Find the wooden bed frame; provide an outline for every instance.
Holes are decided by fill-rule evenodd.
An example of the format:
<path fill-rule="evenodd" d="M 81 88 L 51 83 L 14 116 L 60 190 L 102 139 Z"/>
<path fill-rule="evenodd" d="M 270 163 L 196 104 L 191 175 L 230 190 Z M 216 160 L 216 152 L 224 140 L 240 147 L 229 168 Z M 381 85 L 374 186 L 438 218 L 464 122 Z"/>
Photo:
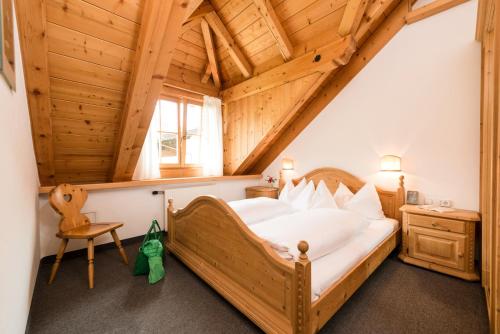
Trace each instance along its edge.
<path fill-rule="evenodd" d="M 201 196 L 193 200 L 185 209 L 174 210 L 172 200 L 168 199 L 168 232 L 167 249 L 174 254 L 204 280 L 263 330 L 268 333 L 315 333 L 324 325 L 395 248 L 399 244 L 400 227 L 390 235 L 353 268 L 329 288 L 315 301 L 311 303 L 311 264 L 307 256 L 308 245 L 306 241 L 299 242 L 300 260 L 295 262 L 284 260 L 263 240 L 258 237 L 242 222 L 240 218 L 223 200 L 208 196 Z M 323 179 L 330 190 L 334 194 L 339 182 L 343 183 L 355 193 L 365 184 L 361 180 L 342 170 L 331 168 L 320 168 L 305 175 L 306 180 L 312 180 L 315 184 Z M 401 175 L 399 189 L 395 191 L 377 190 L 386 216 L 401 221 L 399 209 L 404 203 L 404 190 L 403 177 Z M 294 180 L 295 184 L 302 178 Z"/>

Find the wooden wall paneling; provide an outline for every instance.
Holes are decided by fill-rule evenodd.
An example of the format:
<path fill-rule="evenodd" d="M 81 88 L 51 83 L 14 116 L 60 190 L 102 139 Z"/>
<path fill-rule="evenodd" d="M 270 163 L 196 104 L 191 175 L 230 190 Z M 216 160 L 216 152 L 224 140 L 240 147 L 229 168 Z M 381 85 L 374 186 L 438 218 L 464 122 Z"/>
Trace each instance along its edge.
<path fill-rule="evenodd" d="M 143 15 L 136 60 L 129 85 L 120 133 L 112 176 L 114 181 L 131 179 L 135 167 L 144 141 L 156 103 L 168 74 L 173 52 L 182 30 L 182 25 L 185 21 L 203 1 L 197 0 L 190 0 L 188 4 L 180 0 L 171 2 L 146 2 Z"/>
<path fill-rule="evenodd" d="M 172 64 L 169 69 L 167 77 L 164 82 L 168 86 L 206 95 L 213 96 L 218 96 L 219 91 L 211 80 L 206 83 L 202 83 L 200 79 L 200 73 L 195 72 Z"/>
<path fill-rule="evenodd" d="M 347 64 L 355 50 L 355 43 L 351 35 L 329 44 L 315 51 L 310 52 L 303 56 L 256 76 L 226 90 L 222 91 L 221 96 L 225 102 L 251 95 L 272 88 L 308 75 L 315 72 L 328 72 L 340 66 Z"/>
<path fill-rule="evenodd" d="M 392 38 L 405 24 L 405 16 L 408 11 L 408 1 L 402 1 L 378 27 L 371 26 L 370 29 L 375 31 L 353 56 L 349 63 L 337 72 L 324 86 L 310 103 L 305 104 L 299 112 L 297 118 L 276 136 L 276 140 L 269 144 L 269 148 L 254 166 L 251 171 L 263 171 L 293 140 L 337 95 Z"/>
<path fill-rule="evenodd" d="M 79 120 L 84 120 L 91 119 L 95 121 L 103 122 L 118 123 L 121 115 L 121 110 L 116 108 L 111 108 L 82 103 L 80 103 L 64 100 L 60 100 L 52 98 L 51 101 L 51 117 L 60 118 L 65 118 Z"/>
<path fill-rule="evenodd" d="M 137 34 L 139 26 L 138 24 L 129 20 L 116 15 L 106 10 L 102 9 L 82 0 L 46 0 L 47 8 L 47 21 L 93 36 L 131 49 L 135 49 L 137 42 Z"/>
<path fill-rule="evenodd" d="M 218 15 L 214 12 L 213 12 L 206 15 L 205 18 L 214 32 L 221 40 L 221 41 L 228 50 L 229 53 L 233 60 L 241 71 L 244 76 L 247 77 L 251 76 L 252 72 L 252 68 L 248 62 L 245 56 L 240 49 L 233 39 L 231 35 L 228 31 L 226 27 L 222 22 Z"/>
<path fill-rule="evenodd" d="M 53 118 L 52 120 L 54 131 L 58 133 L 74 134 L 93 135 L 114 136 L 117 131 L 117 125 L 114 123 L 97 122 L 86 120 L 77 120 L 62 118 Z"/>
<path fill-rule="evenodd" d="M 49 22 L 47 25 L 48 45 L 51 52 L 72 57 L 80 60 L 87 61 L 92 63 L 106 66 L 120 71 L 130 72 L 135 53 L 133 50 L 81 33 L 77 31 L 60 26 Z"/>
<path fill-rule="evenodd" d="M 46 34 L 46 17 L 45 4 L 42 0 L 34 2 L 30 0 L 15 0 L 15 11 L 17 16 L 17 20 L 21 50 L 23 58 L 23 65 L 33 141 L 38 170 L 39 179 L 42 185 L 55 185 L 54 176 L 55 173 L 52 131 L 52 126 L 50 118 L 50 90 L 47 54 L 48 46 Z"/>
<path fill-rule="evenodd" d="M 87 159 L 83 158 L 76 158 L 72 159 L 65 159 L 67 160 L 61 159 L 55 160 L 55 168 L 59 170 L 64 170 L 68 172 L 72 172 L 75 171 L 79 172 L 83 172 L 87 170 L 102 170 L 107 171 L 111 166 L 112 162 L 112 158 L 100 158 L 102 159 L 90 158 Z"/>
<path fill-rule="evenodd" d="M 259 11 L 263 17 L 266 24 L 277 43 L 282 55 L 285 60 L 289 60 L 291 58 L 293 51 L 293 46 L 290 41 L 275 12 L 272 4 L 270 0 L 253 0 Z"/>
<path fill-rule="evenodd" d="M 85 0 L 85 1 L 115 14 L 122 17 L 137 23 L 141 23 L 141 19 L 143 7 L 143 0 L 105 0 L 107 1 L 99 0 Z"/>
<path fill-rule="evenodd" d="M 349 34 L 354 34 L 358 29 L 365 11 L 368 4 L 368 0 L 348 0 L 345 8 L 341 23 L 339 27 L 338 32 L 340 36 L 345 36 Z"/>
<path fill-rule="evenodd" d="M 93 105 L 121 109 L 123 106 L 124 93 L 120 91 L 96 87 L 96 86 L 79 83 L 55 78 L 50 78 L 50 84 L 51 96 L 53 99 L 66 100 L 81 103 L 91 104 Z"/>
<path fill-rule="evenodd" d="M 48 53 L 49 73 L 50 77 L 74 81 L 79 83 L 90 84 L 99 87 L 121 91 L 125 90 L 128 82 L 128 73 L 123 71 L 113 69 L 108 67 L 95 64 L 69 57 L 50 52 Z"/>
<path fill-rule="evenodd" d="M 210 66 L 210 71 L 215 84 L 216 89 L 221 87 L 221 81 L 219 73 L 218 65 L 216 57 L 214 48 L 214 44 L 211 31 L 209 25 L 205 19 L 201 19 L 201 26 L 204 39 L 205 43 L 205 46 Z"/>
<path fill-rule="evenodd" d="M 434 1 L 416 9 L 411 11 L 407 14 L 406 20 L 407 24 L 411 24 L 441 12 L 468 1 L 469 0 L 434 0 Z"/>

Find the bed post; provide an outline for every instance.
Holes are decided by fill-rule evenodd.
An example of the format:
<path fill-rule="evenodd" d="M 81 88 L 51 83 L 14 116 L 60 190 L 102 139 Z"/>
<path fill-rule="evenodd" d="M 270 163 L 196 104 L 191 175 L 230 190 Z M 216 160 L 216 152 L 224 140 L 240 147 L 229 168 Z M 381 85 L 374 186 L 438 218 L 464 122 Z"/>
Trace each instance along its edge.
<path fill-rule="evenodd" d="M 395 216 L 398 221 L 402 222 L 402 213 L 400 209 L 405 203 L 405 194 L 404 179 L 404 175 L 400 175 L 399 180 L 399 186 L 397 191 L 396 204 L 395 210 L 396 210 Z"/>
<path fill-rule="evenodd" d="M 298 245 L 298 249 L 300 252 L 299 260 L 295 264 L 294 295 L 294 325 L 293 333 L 298 334 L 308 334 L 312 332 L 311 319 L 311 264 L 306 253 L 310 247 L 306 241 L 301 241 Z"/>
<path fill-rule="evenodd" d="M 174 218 L 174 212 L 173 199 L 169 198 L 171 199 L 168 199 L 167 218 L 167 227 L 168 231 L 167 232 L 168 238 L 168 242 L 169 244 L 173 244 L 174 238 L 175 229 Z"/>

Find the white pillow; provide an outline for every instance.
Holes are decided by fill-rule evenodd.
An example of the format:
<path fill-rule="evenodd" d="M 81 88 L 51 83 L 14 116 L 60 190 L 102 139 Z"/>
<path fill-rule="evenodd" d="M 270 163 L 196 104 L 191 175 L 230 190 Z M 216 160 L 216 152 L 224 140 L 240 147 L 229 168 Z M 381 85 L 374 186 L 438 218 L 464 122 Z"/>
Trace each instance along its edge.
<path fill-rule="evenodd" d="M 294 188 L 293 182 L 292 181 L 288 181 L 282 189 L 279 195 L 278 199 L 281 201 L 289 203 L 288 202 L 288 195 L 290 191 Z"/>
<path fill-rule="evenodd" d="M 333 197 L 334 197 L 336 203 L 339 209 L 340 208 L 344 208 L 345 204 L 355 195 L 341 182 L 340 182 L 338 187 Z"/>
<path fill-rule="evenodd" d="M 321 180 L 318 184 L 318 185 L 312 199 L 311 208 L 330 208 L 337 209 L 338 207 L 336 201 L 323 180 Z"/>
<path fill-rule="evenodd" d="M 345 204 L 343 208 L 350 211 L 355 212 L 359 214 L 368 219 L 381 219 L 385 218 L 379 196 L 374 185 L 370 183 L 367 183 Z"/>
<path fill-rule="evenodd" d="M 311 180 L 307 184 L 296 198 L 292 199 L 291 203 L 290 203 L 294 209 L 302 211 L 302 210 L 306 210 L 310 209 L 312 203 L 312 199 L 314 195 L 315 191 L 314 184 Z"/>

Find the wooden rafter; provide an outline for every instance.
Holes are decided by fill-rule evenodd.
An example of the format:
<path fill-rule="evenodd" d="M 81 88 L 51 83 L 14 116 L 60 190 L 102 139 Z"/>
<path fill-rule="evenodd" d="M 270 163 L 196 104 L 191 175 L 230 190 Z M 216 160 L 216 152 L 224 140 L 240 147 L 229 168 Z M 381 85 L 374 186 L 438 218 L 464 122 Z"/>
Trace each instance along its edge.
<path fill-rule="evenodd" d="M 235 63 L 242 73 L 244 77 L 249 78 L 252 74 L 252 67 L 236 43 L 233 39 L 223 23 L 215 11 L 212 11 L 204 16 L 204 17 L 214 32 L 220 39 L 222 43 L 227 49 L 229 54 Z"/>
<path fill-rule="evenodd" d="M 407 14 L 406 19 L 406 24 L 411 24 L 444 11 L 451 8 L 466 2 L 469 0 L 436 0 L 432 2 L 417 9 L 411 11 Z"/>
<path fill-rule="evenodd" d="M 182 25 L 187 17 L 191 15 L 203 1 L 197 0 L 184 0 L 168 1 L 154 0 L 156 1 L 146 1 L 142 19 L 142 24 L 138 42 L 135 64 L 130 81 L 122 121 L 119 139 L 115 155 L 112 179 L 116 181 L 128 180 L 132 177 L 154 110 L 157 101 L 168 73 L 175 46 L 182 31 Z"/>
<path fill-rule="evenodd" d="M 267 90 L 272 88 L 308 75 L 315 72 L 328 72 L 348 63 L 352 55 L 356 49 L 356 44 L 353 37 L 350 35 L 343 38 L 288 62 L 263 73 L 225 90 L 221 94 L 222 99 L 227 102 Z"/>
<path fill-rule="evenodd" d="M 338 29 L 338 34 L 341 36 L 346 36 L 350 34 L 355 34 L 360 24 L 368 4 L 368 0 L 348 0 L 345 9 L 341 22 Z"/>
<path fill-rule="evenodd" d="M 288 37 L 275 12 L 270 0 L 253 0 L 258 9 L 262 16 L 269 30 L 277 42 L 278 46 L 283 57 L 287 61 L 292 58 L 293 50 L 293 46 Z"/>
<path fill-rule="evenodd" d="M 205 70 L 203 73 L 201 80 L 202 83 L 207 83 L 211 75 L 211 66 L 210 62 L 208 63 L 207 64 Z"/>
<path fill-rule="evenodd" d="M 202 18 L 207 14 L 214 11 L 213 7 L 210 3 L 205 1 L 199 5 L 189 17 L 186 21 L 186 23 L 185 24 L 193 20 L 197 20 Z"/>
<path fill-rule="evenodd" d="M 45 4 L 43 1 L 21 0 L 16 0 L 15 5 L 20 36 L 20 42 L 23 58 L 23 64 L 25 80 L 30 116 L 32 133 L 40 183 L 43 185 L 55 185 L 54 176 L 55 170 L 54 161 L 52 127 L 50 117 L 50 86 L 48 68 L 48 50 L 46 28 L 46 19 Z"/>
<path fill-rule="evenodd" d="M 220 90 L 210 81 L 203 83 L 200 80 L 200 73 L 184 68 L 171 64 L 168 75 L 164 83 L 169 86 L 193 92 L 200 93 L 211 96 L 218 96 Z"/>
<path fill-rule="evenodd" d="M 217 88 L 220 88 L 221 84 L 217 61 L 216 60 L 215 48 L 210 27 L 206 20 L 203 17 L 201 20 L 201 27 L 204 41 L 205 45 L 210 66 L 210 69 L 214 83 Z"/>
<path fill-rule="evenodd" d="M 374 31 L 352 58 L 346 66 L 339 69 L 337 73 L 323 85 L 317 93 L 315 98 L 301 106 L 301 110 L 296 113 L 297 115 L 293 121 L 288 123 L 276 136 L 274 141 L 269 142 L 265 151 L 258 159 L 254 160 L 244 172 L 262 172 L 296 137 L 343 89 L 393 37 L 405 24 L 405 17 L 408 12 L 408 2 L 404 0 L 402 2 L 396 1 L 385 3 L 387 13 L 382 9 L 377 16 L 388 16 L 379 26 L 376 19 L 370 21 L 370 29 L 366 29 L 368 35 L 370 30 Z M 392 12 L 388 11 L 397 3 L 400 3 Z M 365 40 L 361 35 L 359 39 Z"/>

